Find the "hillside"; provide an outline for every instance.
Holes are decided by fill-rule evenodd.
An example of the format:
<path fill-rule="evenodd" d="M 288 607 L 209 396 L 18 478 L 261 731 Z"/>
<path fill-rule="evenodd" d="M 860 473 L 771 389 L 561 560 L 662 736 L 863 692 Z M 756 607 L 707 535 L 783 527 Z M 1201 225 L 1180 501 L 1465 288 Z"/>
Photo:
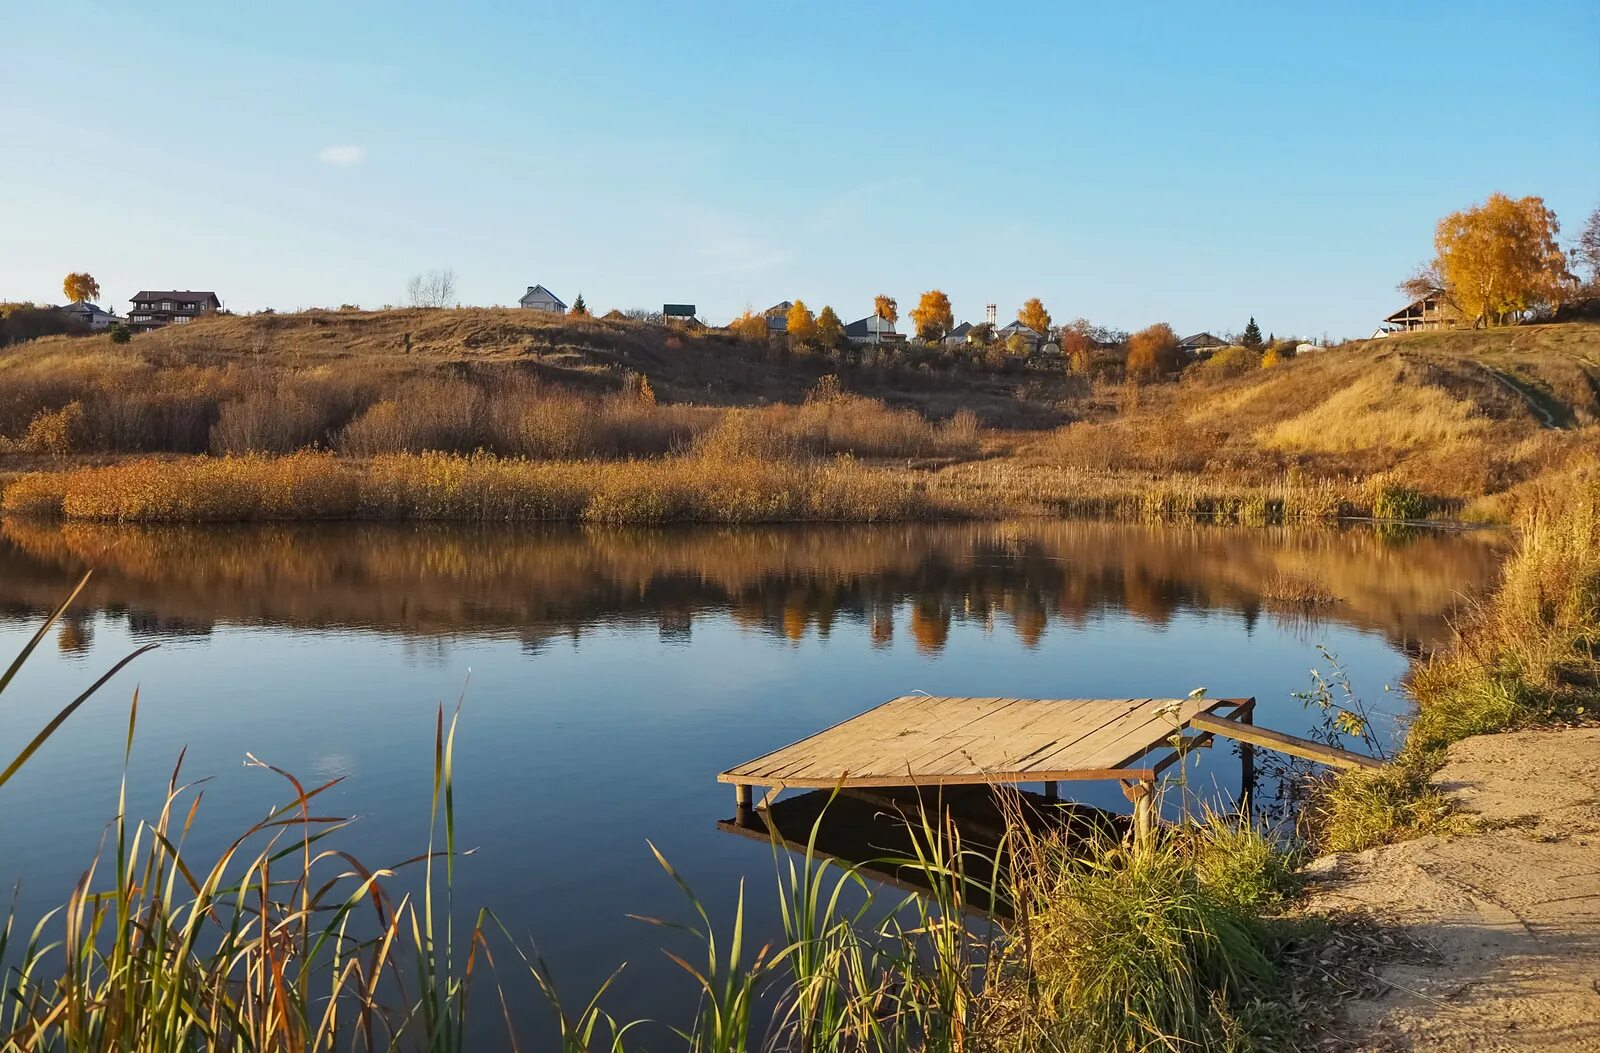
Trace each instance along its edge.
<path fill-rule="evenodd" d="M 1209 365 L 1189 368 L 1179 382 L 1142 385 L 1034 368 L 995 373 L 976 368 L 855 361 L 835 356 L 781 354 L 716 331 L 683 332 L 631 321 L 579 320 L 503 308 L 214 317 L 113 343 L 106 337 L 42 339 L 0 352 L 0 474 L 64 466 L 63 453 L 103 460 L 144 453 L 288 453 L 312 446 L 355 457 L 437 450 L 466 454 L 479 450 L 540 460 L 631 460 L 693 451 L 770 462 L 843 453 L 918 472 L 938 508 L 1156 517 L 1215 516 L 1221 500 L 1235 517 L 1373 514 L 1402 518 L 1435 513 L 1504 519 L 1527 483 L 1600 446 L 1600 325 L 1584 323 L 1422 334 L 1346 344 L 1228 377 Z M 839 387 L 814 405 L 801 405 L 821 377 L 838 374 Z"/>
<path fill-rule="evenodd" d="M 352 371 L 390 380 L 441 374 L 477 376 L 513 371 L 589 391 L 617 390 L 627 370 L 644 375 L 662 401 L 723 405 L 800 401 L 822 375 L 841 372 L 841 364 L 822 356 L 783 355 L 751 346 L 722 330 L 682 330 L 629 320 L 581 319 L 515 309 L 465 308 L 440 310 L 334 311 L 213 317 L 140 335 L 124 346 L 99 338 L 49 337 L 0 352 L 0 362 L 25 371 L 62 365 L 61 354 L 80 362 L 90 348 L 97 363 L 134 368 L 234 366 Z M 990 423 L 1011 427 L 1044 427 L 1064 419 L 1056 403 L 1064 393 L 1064 378 L 1035 373 L 997 374 L 863 370 L 855 378 L 866 392 L 939 419 L 969 407 Z"/>

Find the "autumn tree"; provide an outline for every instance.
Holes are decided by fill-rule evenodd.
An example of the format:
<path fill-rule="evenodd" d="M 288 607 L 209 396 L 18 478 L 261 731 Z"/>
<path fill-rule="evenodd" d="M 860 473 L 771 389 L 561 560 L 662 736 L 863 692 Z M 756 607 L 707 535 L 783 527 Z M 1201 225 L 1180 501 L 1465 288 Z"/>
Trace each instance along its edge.
<path fill-rule="evenodd" d="M 875 315 L 887 320 L 892 324 L 899 320 L 897 300 L 885 294 L 879 294 L 875 297 L 874 304 Z"/>
<path fill-rule="evenodd" d="M 817 317 L 815 323 L 815 340 L 819 347 L 830 350 L 838 347 L 844 338 L 844 327 L 839 317 L 831 306 L 825 305 Z"/>
<path fill-rule="evenodd" d="M 569 309 L 569 315 L 575 317 L 589 317 L 591 313 L 580 290 L 574 302 Z"/>
<path fill-rule="evenodd" d="M 1240 344 L 1254 352 L 1260 352 L 1265 345 L 1260 329 L 1255 319 L 1251 316 L 1240 339 Z"/>
<path fill-rule="evenodd" d="M 1567 261 L 1556 240 L 1560 229 L 1554 213 L 1535 195 L 1515 200 L 1496 192 L 1481 205 L 1453 213 L 1440 220 L 1435 235 L 1436 260 L 1432 264 L 1449 299 L 1474 326 L 1504 324 L 1507 318 L 1539 306 L 1559 304 L 1565 298 L 1572 278 L 1567 269 Z"/>
<path fill-rule="evenodd" d="M 453 269 L 445 269 L 416 274 L 408 280 L 407 295 L 409 306 L 439 308 L 447 307 L 456 300 L 457 290 L 457 276 Z"/>
<path fill-rule="evenodd" d="M 1038 297 L 1028 299 L 1019 310 L 1017 316 L 1019 322 L 1042 337 L 1046 335 L 1051 325 L 1051 317 Z"/>
<path fill-rule="evenodd" d="M 991 323 L 987 321 L 974 325 L 968 334 L 968 342 L 982 348 L 987 346 L 994 340 L 995 326 Z"/>
<path fill-rule="evenodd" d="M 94 277 L 86 272 L 74 272 L 67 275 L 63 283 L 63 291 L 68 301 L 74 303 L 98 301 L 101 295 L 100 286 Z"/>
<path fill-rule="evenodd" d="M 1589 216 L 1573 248 L 1572 255 L 1574 262 L 1586 267 L 1589 271 L 1589 284 L 1592 289 L 1600 290 L 1600 207 L 1596 207 Z"/>
<path fill-rule="evenodd" d="M 1007 339 L 1005 346 L 1007 354 L 1019 357 L 1027 357 L 1032 349 L 1032 343 L 1019 332 L 1013 332 Z"/>
<path fill-rule="evenodd" d="M 767 340 L 769 331 L 766 318 L 747 308 L 745 312 L 731 322 L 727 328 L 746 341 L 755 342 L 763 342 Z"/>
<path fill-rule="evenodd" d="M 792 302 L 786 316 L 788 338 L 791 346 L 797 348 L 810 346 L 816 339 L 816 323 L 813 314 L 799 298 Z"/>
<path fill-rule="evenodd" d="M 1128 350 L 1126 368 L 1130 378 L 1140 382 L 1153 380 L 1177 370 L 1180 364 L 1179 340 L 1170 325 L 1164 322 L 1152 325 L 1131 335 L 1128 340 Z"/>
<path fill-rule="evenodd" d="M 933 342 L 941 337 L 954 327 L 953 313 L 948 295 L 937 289 L 923 293 L 917 307 L 910 313 L 918 338 L 928 342 Z"/>
<path fill-rule="evenodd" d="M 1075 373 L 1087 373 L 1091 371 L 1094 344 L 1089 335 L 1089 325 L 1085 320 L 1081 319 L 1063 328 L 1060 335 L 1060 348 L 1069 370 Z"/>

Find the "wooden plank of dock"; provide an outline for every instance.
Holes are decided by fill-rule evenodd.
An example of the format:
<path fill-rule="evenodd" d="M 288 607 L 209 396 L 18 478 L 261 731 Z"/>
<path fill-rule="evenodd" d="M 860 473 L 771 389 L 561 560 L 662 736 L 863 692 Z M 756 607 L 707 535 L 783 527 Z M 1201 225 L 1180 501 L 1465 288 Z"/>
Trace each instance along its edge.
<path fill-rule="evenodd" d="M 1199 715 L 1247 706 L 1245 699 L 1041 699 L 914 696 L 898 697 L 864 713 L 719 774 L 719 781 L 746 787 L 825 789 L 837 786 L 878 787 L 1118 779 L 1149 783 L 1156 777 L 1154 762 L 1147 755 L 1164 747 Z"/>
<path fill-rule="evenodd" d="M 1378 768 L 1384 765 L 1380 759 L 1356 753 L 1310 740 L 1200 712 L 1190 719 L 1190 726 L 1205 731 L 1340 768 Z"/>

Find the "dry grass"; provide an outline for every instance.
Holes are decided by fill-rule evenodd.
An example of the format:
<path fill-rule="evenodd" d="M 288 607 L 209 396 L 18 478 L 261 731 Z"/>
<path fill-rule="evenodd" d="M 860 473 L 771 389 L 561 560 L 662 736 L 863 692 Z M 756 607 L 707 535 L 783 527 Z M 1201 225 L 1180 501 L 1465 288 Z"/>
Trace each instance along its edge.
<path fill-rule="evenodd" d="M 1490 425 L 1472 402 L 1451 396 L 1446 390 L 1423 383 L 1408 382 L 1403 363 L 1389 362 L 1311 405 L 1305 412 L 1257 432 L 1260 442 L 1269 449 L 1323 453 L 1340 453 L 1372 450 L 1405 451 L 1482 436 Z"/>
<path fill-rule="evenodd" d="M 866 468 L 849 459 L 794 463 L 700 456 L 621 462 L 565 461 L 543 462 L 475 454 L 388 454 L 360 461 L 309 451 L 284 456 L 200 457 L 177 460 L 142 459 L 105 466 L 23 476 L 7 488 L 2 505 L 7 512 L 85 520 L 137 522 L 237 522 L 275 520 L 375 519 L 499 521 L 578 520 L 611 523 L 709 522 L 738 523 L 825 520 L 868 522 L 937 516 L 948 511 L 932 503 L 915 481 L 902 474 Z"/>
<path fill-rule="evenodd" d="M 1466 737 L 1503 731 L 1546 720 L 1592 720 L 1600 703 L 1600 477 L 1600 462 L 1587 462 L 1547 481 L 1522 513 L 1518 547 L 1506 565 L 1501 586 L 1462 627 L 1452 646 L 1418 663 L 1409 680 L 1418 711 L 1397 762 L 1376 773 L 1349 773 L 1331 782 L 1312 818 L 1321 843 L 1332 850 L 1355 850 L 1408 837 L 1437 825 L 1444 818 L 1443 797 L 1427 783 L 1449 745 Z"/>

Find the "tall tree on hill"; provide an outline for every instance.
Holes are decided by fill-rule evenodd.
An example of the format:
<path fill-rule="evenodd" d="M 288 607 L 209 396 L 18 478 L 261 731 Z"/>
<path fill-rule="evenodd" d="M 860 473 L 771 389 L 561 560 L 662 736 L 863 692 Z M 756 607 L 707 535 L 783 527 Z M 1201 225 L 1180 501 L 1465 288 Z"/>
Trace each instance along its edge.
<path fill-rule="evenodd" d="M 1540 197 L 1511 198 L 1495 192 L 1483 204 L 1453 213 L 1440 220 L 1435 237 L 1436 260 L 1432 264 L 1452 302 L 1475 327 L 1500 325 L 1513 316 L 1537 307 L 1559 305 L 1568 295 L 1573 279 L 1558 243 L 1559 223 Z"/>
<path fill-rule="evenodd" d="M 590 312 L 580 290 L 569 310 L 570 315 L 576 317 L 590 317 Z"/>
<path fill-rule="evenodd" d="M 1572 256 L 1575 262 L 1588 268 L 1589 272 L 1588 284 L 1591 290 L 1600 291 L 1600 207 L 1596 207 L 1589 216 L 1573 247 Z"/>
<path fill-rule="evenodd" d="M 810 347 L 816 339 L 816 323 L 812 313 L 799 298 L 792 302 L 786 316 L 788 338 L 792 348 Z"/>
<path fill-rule="evenodd" d="M 101 295 L 100 287 L 92 275 L 86 272 L 74 272 L 68 274 L 63 282 L 63 291 L 69 302 L 73 303 L 98 301 Z"/>
<path fill-rule="evenodd" d="M 892 324 L 898 322 L 898 307 L 896 299 L 885 294 L 878 294 L 874 301 L 874 309 L 876 316 L 883 318 Z"/>
<path fill-rule="evenodd" d="M 948 295 L 936 289 L 923 292 L 918 305 L 910 314 L 918 338 L 930 343 L 942 337 L 954 327 L 953 313 Z"/>
<path fill-rule="evenodd" d="M 1253 351 L 1259 352 L 1264 346 L 1264 341 L 1259 327 L 1255 319 L 1251 316 L 1241 338 L 1241 344 Z"/>
<path fill-rule="evenodd" d="M 1042 337 L 1047 334 L 1051 324 L 1051 317 L 1039 298 L 1035 297 L 1026 301 L 1018 312 L 1017 320 L 1022 324 Z"/>
<path fill-rule="evenodd" d="M 831 350 L 838 347 L 844 337 L 844 327 L 839 317 L 831 306 L 825 305 L 817 317 L 815 323 L 815 339 L 818 346 L 826 350 Z"/>

